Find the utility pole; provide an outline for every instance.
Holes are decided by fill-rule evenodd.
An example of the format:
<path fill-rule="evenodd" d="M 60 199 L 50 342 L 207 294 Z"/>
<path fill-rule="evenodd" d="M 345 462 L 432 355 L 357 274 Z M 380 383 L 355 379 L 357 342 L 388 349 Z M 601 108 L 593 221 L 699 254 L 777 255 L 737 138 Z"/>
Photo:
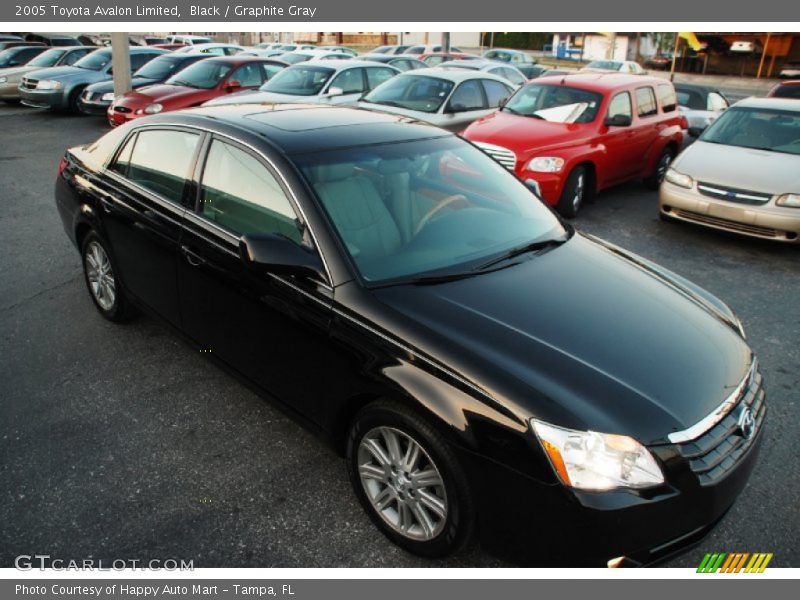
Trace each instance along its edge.
<path fill-rule="evenodd" d="M 131 91 L 130 45 L 129 40 L 129 34 L 125 32 L 111 32 L 112 52 L 112 63 L 114 92 L 115 96 L 120 96 Z"/>
<path fill-rule="evenodd" d="M 616 43 L 617 37 L 617 32 L 612 32 L 610 36 L 609 52 L 607 58 L 614 60 L 615 58 Z"/>
<path fill-rule="evenodd" d="M 450 38 L 451 34 L 448 32 L 442 32 L 442 40 L 441 44 L 442 48 L 442 52 L 449 53 L 450 51 Z"/>
<path fill-rule="evenodd" d="M 757 79 L 761 78 L 763 68 L 767 52 L 768 47 L 770 42 L 771 34 L 770 32 L 767 32 L 766 40 L 763 48 L 761 57 L 757 73 Z"/>
<path fill-rule="evenodd" d="M 679 32 L 676 32 L 675 35 L 674 46 L 670 74 L 670 81 L 674 81 L 676 62 L 679 43 L 680 38 L 679 36 Z"/>

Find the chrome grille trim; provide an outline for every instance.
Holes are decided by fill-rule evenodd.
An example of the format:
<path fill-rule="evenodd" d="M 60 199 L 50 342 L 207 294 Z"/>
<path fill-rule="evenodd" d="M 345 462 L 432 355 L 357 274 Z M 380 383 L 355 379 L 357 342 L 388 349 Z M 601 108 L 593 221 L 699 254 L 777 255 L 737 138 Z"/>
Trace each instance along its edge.
<path fill-rule="evenodd" d="M 682 443 L 694 440 L 701 436 L 712 428 L 731 412 L 753 380 L 757 369 L 757 361 L 754 359 L 746 375 L 736 388 L 717 408 L 704 418 L 692 426 L 681 431 L 671 433 L 667 436 L 670 442 L 675 443 Z"/>
<path fill-rule="evenodd" d="M 745 190 L 723 186 L 706 182 L 698 182 L 698 191 L 704 195 L 718 199 L 739 203 L 759 205 L 767 203 L 772 198 L 771 194 L 749 190 Z"/>
<path fill-rule="evenodd" d="M 515 153 L 506 148 L 482 142 L 475 142 L 473 143 L 507 169 L 513 172 L 516 166 L 517 158 Z"/>

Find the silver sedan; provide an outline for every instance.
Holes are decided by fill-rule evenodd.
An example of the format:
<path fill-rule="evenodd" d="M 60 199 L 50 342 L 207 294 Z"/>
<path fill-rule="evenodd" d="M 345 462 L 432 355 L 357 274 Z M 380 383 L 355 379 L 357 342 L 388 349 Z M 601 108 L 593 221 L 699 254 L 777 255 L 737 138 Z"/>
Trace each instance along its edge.
<path fill-rule="evenodd" d="M 476 119 L 494 112 L 502 102 L 515 91 L 506 79 L 485 72 L 459 69 L 431 68 L 405 72 L 380 85 L 369 93 L 358 103 L 358 107 L 411 117 L 458 133 Z"/>

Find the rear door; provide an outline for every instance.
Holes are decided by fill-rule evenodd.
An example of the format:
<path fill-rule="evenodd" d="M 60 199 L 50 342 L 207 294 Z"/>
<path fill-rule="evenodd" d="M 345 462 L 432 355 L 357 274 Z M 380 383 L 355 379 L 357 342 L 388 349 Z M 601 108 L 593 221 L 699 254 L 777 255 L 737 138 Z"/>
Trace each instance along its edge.
<path fill-rule="evenodd" d="M 202 135 L 195 131 L 181 128 L 154 127 L 141 129 L 129 136 L 107 171 L 110 184 L 98 190 L 104 229 L 119 267 L 121 280 L 130 293 L 172 324 L 179 324 L 176 277 L 176 260 L 178 243 L 190 179 Z"/>
<path fill-rule="evenodd" d="M 637 150 L 633 140 L 635 134 L 633 124 L 633 103 L 631 93 L 627 91 L 617 92 L 610 100 L 604 118 L 610 118 L 616 116 L 624 116 L 632 118 L 631 126 L 611 126 L 603 125 L 600 131 L 599 141 L 606 149 L 605 158 L 603 166 L 600 185 L 604 187 L 609 184 L 624 180 L 636 173 L 641 161 L 641 157 L 637 156 Z"/>
<path fill-rule="evenodd" d="M 649 85 L 638 87 L 634 90 L 635 106 L 635 115 L 632 126 L 633 134 L 631 141 L 636 150 L 635 175 L 643 175 L 646 168 L 655 158 L 653 154 L 662 150 L 658 145 L 660 130 L 665 127 L 665 121 L 659 113 L 654 87 Z"/>

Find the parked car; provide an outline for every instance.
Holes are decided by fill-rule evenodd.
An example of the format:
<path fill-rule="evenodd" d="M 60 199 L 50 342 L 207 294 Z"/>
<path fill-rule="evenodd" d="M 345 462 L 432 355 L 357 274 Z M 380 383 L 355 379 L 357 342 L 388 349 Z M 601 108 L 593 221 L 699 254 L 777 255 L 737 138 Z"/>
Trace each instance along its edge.
<path fill-rule="evenodd" d="M 167 112 L 200 105 L 212 99 L 244 90 L 257 88 L 287 66 L 284 62 L 274 59 L 264 59 L 253 57 L 232 56 L 207 58 L 185 68 L 172 76 L 163 83 L 147 86 L 130 92 L 114 100 L 107 112 L 109 123 L 114 127 L 142 117 L 163 112 Z"/>
<path fill-rule="evenodd" d="M 428 44 L 424 45 L 410 45 L 402 54 L 414 55 L 418 55 L 443 52 L 444 48 L 439 44 Z M 463 51 L 459 48 L 454 46 L 450 46 L 450 52 L 459 53 Z"/>
<path fill-rule="evenodd" d="M 213 41 L 210 37 L 191 35 L 171 35 L 167 37 L 167 43 L 174 43 L 186 45 L 192 45 L 208 43 L 212 43 Z"/>
<path fill-rule="evenodd" d="M 402 71 L 414 70 L 428 67 L 425 63 L 412 56 L 389 54 L 367 54 L 355 58 L 355 60 L 359 60 L 382 63 L 390 65 Z"/>
<path fill-rule="evenodd" d="M 30 33 L 25 36 L 25 40 L 28 42 L 41 43 L 47 46 L 79 46 L 83 44 L 77 37 L 69 35 L 52 33 Z"/>
<path fill-rule="evenodd" d="M 672 63 L 672 56 L 669 54 L 656 54 L 649 58 L 645 61 L 645 65 L 649 67 L 654 69 L 665 70 L 670 68 Z"/>
<path fill-rule="evenodd" d="M 0 42 L 11 41 L 24 41 L 22 37 L 14 34 L 2 33 L 0 33 Z"/>
<path fill-rule="evenodd" d="M 180 54 L 170 53 L 155 58 L 133 73 L 131 81 L 131 89 L 135 90 L 148 86 L 164 82 L 190 65 L 208 58 L 202 54 Z M 81 112 L 106 116 L 108 109 L 115 99 L 114 86 L 114 81 L 103 81 L 86 87 L 79 101 L 79 108 Z"/>
<path fill-rule="evenodd" d="M 429 67 L 435 67 L 454 60 L 463 60 L 477 59 L 478 57 L 470 54 L 458 52 L 432 52 L 417 55 L 418 59 L 423 62 Z"/>
<path fill-rule="evenodd" d="M 659 215 L 666 220 L 677 220 L 754 237 L 788 243 L 800 243 L 800 101 L 783 98 L 750 98 L 738 102 L 725 111 L 698 139 L 679 156 L 667 172 L 659 197 Z"/>
<path fill-rule="evenodd" d="M 310 44 L 281 44 L 277 47 L 285 52 L 310 51 L 318 50 L 317 46 Z"/>
<path fill-rule="evenodd" d="M 366 94 L 358 106 L 362 108 L 381 111 L 418 119 L 454 132 L 461 131 L 474 120 L 493 112 L 513 93 L 513 87 L 504 79 L 487 73 L 457 69 L 448 70 L 432 68 L 412 71 L 403 73 Z"/>
<path fill-rule="evenodd" d="M 779 78 L 791 79 L 795 79 L 800 78 L 800 61 L 790 61 L 786 62 L 779 73 Z"/>
<path fill-rule="evenodd" d="M 255 91 L 243 92 L 212 100 L 204 106 L 216 106 L 228 104 L 239 104 L 282 103 L 301 102 L 307 104 L 353 104 L 366 92 L 401 72 L 392 66 L 356 60 L 313 60 L 294 65 L 284 70 Z"/>
<path fill-rule="evenodd" d="M 800 79 L 796 80 L 792 80 L 784 81 L 776 85 L 768 92 L 767 96 L 770 97 L 787 98 L 800 99 Z"/>
<path fill-rule="evenodd" d="M 285 54 L 285 51 L 277 49 L 253 49 L 249 50 L 245 50 L 239 54 L 242 56 L 255 56 L 263 58 L 270 58 L 277 57 L 281 55 Z"/>
<path fill-rule="evenodd" d="M 681 111 L 687 119 L 688 133 L 693 137 L 698 137 L 706 127 L 730 106 L 730 102 L 720 90 L 712 87 L 693 84 L 675 83 L 674 86 L 676 91 L 678 103 Z"/>
<path fill-rule="evenodd" d="M 678 110 L 674 88 L 670 82 L 651 77 L 614 74 L 581 73 L 573 75 L 538 79 L 520 88 L 499 111 L 472 124 L 462 135 L 475 143 L 524 180 L 530 180 L 545 201 L 567 217 L 575 217 L 586 198 L 603 189 L 626 181 L 643 178 L 650 188 L 657 188 L 669 164 L 681 148 L 685 121 Z"/>
<path fill-rule="evenodd" d="M 444 68 L 454 68 L 467 69 L 485 72 L 504 78 L 511 83 L 514 87 L 518 87 L 527 82 L 529 80 L 517 68 L 512 65 L 484 59 L 473 59 L 469 60 L 454 60 L 447 63 Z"/>
<path fill-rule="evenodd" d="M 345 46 L 334 45 L 318 46 L 319 50 L 335 52 L 339 52 L 347 55 L 351 57 L 354 57 L 358 56 L 358 52 L 350 48 Z"/>
<path fill-rule="evenodd" d="M 347 60 L 351 58 L 347 55 L 339 52 L 334 52 L 323 50 L 314 49 L 312 50 L 300 50 L 287 52 L 276 57 L 290 64 L 296 64 L 313 60 Z"/>
<path fill-rule="evenodd" d="M 46 46 L 19 46 L 0 51 L 0 74 L 9 69 L 22 66 L 48 49 Z"/>
<path fill-rule="evenodd" d="M 152 47 L 167 50 L 175 51 L 185 47 L 187 44 L 175 43 L 165 43 L 161 44 L 153 44 Z"/>
<path fill-rule="evenodd" d="M 516 557 L 616 565 L 648 563 L 691 546 L 721 519 L 746 484 L 763 440 L 767 407 L 762 376 L 738 318 L 722 301 L 680 276 L 598 238 L 583 235 L 558 220 L 520 181 L 462 138 L 401 118 L 338 107 L 249 106 L 199 109 L 152 117 L 113 131 L 95 143 L 68 149 L 60 164 L 55 189 L 56 206 L 70 241 L 79 249 L 89 295 L 102 318 L 122 322 L 138 307 L 175 327 L 287 413 L 318 433 L 343 457 L 356 497 L 377 527 L 401 548 L 430 558 L 456 552 L 475 534 Z"/>
<path fill-rule="evenodd" d="M 50 67 L 68 66 L 73 64 L 97 48 L 93 46 L 79 46 L 75 47 L 59 47 L 47 48 L 41 53 L 22 66 L 4 69 L 0 73 L 0 100 L 16 103 L 20 100 L 19 86 L 24 76 L 31 72 Z"/>
<path fill-rule="evenodd" d="M 45 45 L 39 42 L 29 42 L 14 40 L 8 40 L 4 41 L 0 41 L 0 52 L 11 48 L 23 46 L 37 46 L 44 47 Z"/>
<path fill-rule="evenodd" d="M 640 75 L 646 74 L 646 70 L 640 65 L 634 61 L 620 60 L 595 60 L 588 63 L 581 71 L 608 72 L 615 72 Z"/>
<path fill-rule="evenodd" d="M 79 99 L 85 88 L 91 84 L 112 79 L 112 52 L 110 48 L 100 48 L 86 55 L 71 66 L 63 66 L 33 71 L 24 76 L 18 89 L 22 103 L 30 107 L 79 112 Z M 166 53 L 166 51 L 150 47 L 130 47 L 131 70 L 135 71 L 154 58 Z"/>
<path fill-rule="evenodd" d="M 133 45 L 152 46 L 156 46 L 160 47 L 165 44 L 169 43 L 168 39 L 165 37 L 146 35 L 137 36 L 139 35 L 130 36 L 130 43 Z"/>
<path fill-rule="evenodd" d="M 370 51 L 371 54 L 406 54 L 406 50 L 412 46 L 409 45 L 383 45 L 385 46 L 380 46 Z"/>
<path fill-rule="evenodd" d="M 203 54 L 209 56 L 235 56 L 246 49 L 240 45 L 224 43 L 198 43 L 193 45 L 187 45 L 176 50 L 175 53 L 190 54 Z"/>
<path fill-rule="evenodd" d="M 526 77 L 530 79 L 538 77 L 547 67 L 538 64 L 536 59 L 526 53 L 520 51 L 500 48 L 493 48 L 485 51 L 482 55 L 484 59 L 506 63 L 508 63 L 520 70 Z"/>

